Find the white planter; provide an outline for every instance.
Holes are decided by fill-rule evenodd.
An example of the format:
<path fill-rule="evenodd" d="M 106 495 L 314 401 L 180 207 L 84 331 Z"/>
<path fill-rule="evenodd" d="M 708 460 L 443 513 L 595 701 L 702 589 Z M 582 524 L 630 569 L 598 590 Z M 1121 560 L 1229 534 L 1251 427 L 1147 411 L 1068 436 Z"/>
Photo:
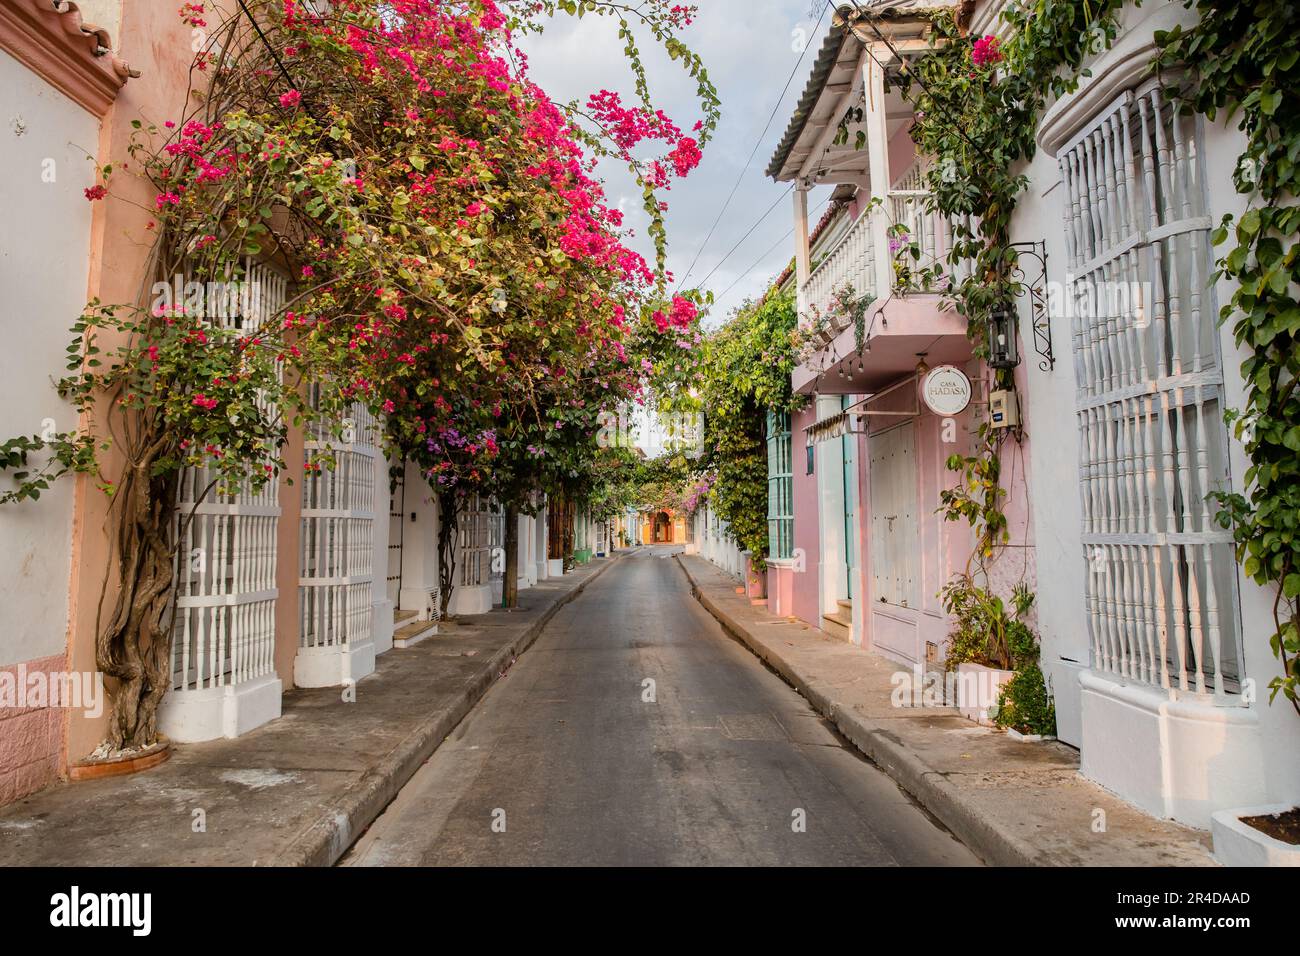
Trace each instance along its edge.
<path fill-rule="evenodd" d="M 1008 737 L 1018 742 L 1031 743 L 1049 741 L 1053 741 L 1057 739 L 1054 735 L 1028 734 L 1023 734 L 1013 728 L 1008 728 L 1007 733 Z"/>
<path fill-rule="evenodd" d="M 987 725 L 992 723 L 988 711 L 996 705 L 1000 688 L 1012 678 L 1014 671 L 996 669 L 973 663 L 958 664 L 957 693 L 957 708 L 962 715 L 978 723 Z"/>
<path fill-rule="evenodd" d="M 1282 842 L 1243 822 L 1241 818 L 1275 814 L 1292 809 L 1292 804 L 1275 805 L 1219 811 L 1212 814 L 1211 823 L 1214 855 L 1219 862 L 1226 866 L 1281 866 L 1300 867 L 1300 846 Z"/>

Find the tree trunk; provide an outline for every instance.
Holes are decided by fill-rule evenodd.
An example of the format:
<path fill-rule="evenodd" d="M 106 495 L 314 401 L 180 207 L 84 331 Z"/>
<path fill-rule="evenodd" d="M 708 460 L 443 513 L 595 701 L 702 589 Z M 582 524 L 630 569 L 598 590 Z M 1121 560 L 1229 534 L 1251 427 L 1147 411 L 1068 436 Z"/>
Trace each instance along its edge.
<path fill-rule="evenodd" d="M 149 747 L 157 742 L 157 710 L 168 689 L 171 642 L 170 610 L 174 578 L 174 513 L 177 476 L 173 473 L 158 477 L 151 473 L 161 445 L 161 441 L 126 468 L 117 494 L 122 509 L 115 540 L 119 587 L 111 620 L 96 637 L 96 664 L 100 671 L 119 682 L 113 695 L 107 742 L 117 750 Z"/>
<path fill-rule="evenodd" d="M 441 620 L 449 620 L 448 610 L 454 587 L 458 521 L 457 496 L 454 491 L 445 490 L 438 492 L 439 522 L 438 540 L 439 560 L 439 611 Z"/>
<path fill-rule="evenodd" d="M 518 571 L 519 559 L 518 536 L 519 512 L 515 505 L 505 505 L 503 545 L 505 550 L 504 577 L 502 586 L 503 608 L 514 608 L 518 606 Z"/>

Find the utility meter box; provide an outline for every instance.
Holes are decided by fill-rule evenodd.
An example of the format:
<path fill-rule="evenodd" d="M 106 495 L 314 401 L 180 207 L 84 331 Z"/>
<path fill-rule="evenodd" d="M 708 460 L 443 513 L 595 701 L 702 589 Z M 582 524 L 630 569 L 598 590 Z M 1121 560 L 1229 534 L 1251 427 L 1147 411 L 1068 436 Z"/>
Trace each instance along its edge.
<path fill-rule="evenodd" d="M 1020 425 L 1019 407 L 1017 393 L 1013 390 L 998 390 L 989 393 L 989 405 L 991 425 L 995 428 L 1012 428 Z"/>

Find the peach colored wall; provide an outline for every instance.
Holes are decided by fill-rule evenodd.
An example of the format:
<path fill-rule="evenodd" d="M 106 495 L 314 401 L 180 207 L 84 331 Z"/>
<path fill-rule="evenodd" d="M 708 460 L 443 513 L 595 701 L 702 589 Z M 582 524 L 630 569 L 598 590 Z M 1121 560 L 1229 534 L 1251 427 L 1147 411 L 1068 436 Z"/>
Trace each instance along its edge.
<path fill-rule="evenodd" d="M 1008 520 L 1009 544 L 988 568 L 988 583 L 995 593 L 1007 598 L 1017 583 L 1024 581 L 1032 590 L 1036 590 L 1036 550 L 1029 495 L 1031 490 L 1030 472 L 1032 423 L 1027 416 L 1028 363 L 1039 361 L 1030 344 L 1022 339 L 1020 346 L 1022 351 L 1021 362 L 1014 371 L 1014 380 L 1020 403 L 1024 438 L 1018 443 L 1010 438 L 1002 445 L 1001 462 L 1001 485 L 1008 492 L 1004 502 L 1004 514 Z M 1036 620 L 1032 612 L 1028 621 L 1033 625 Z M 1061 491 L 1073 494 L 1073 487 Z M 1028 355 L 1023 354 L 1026 347 L 1030 350 Z"/>
<path fill-rule="evenodd" d="M 908 126 L 904 125 L 891 137 L 888 146 L 888 164 L 891 186 L 897 182 L 898 178 L 908 171 L 915 161 L 916 155 L 915 145 L 910 138 Z"/>
<path fill-rule="evenodd" d="M 766 585 L 770 612 L 779 616 L 794 616 L 794 587 L 797 574 L 792 567 L 784 565 L 769 565 L 766 577 Z"/>
<path fill-rule="evenodd" d="M 123 6 L 116 48 L 142 75 L 125 84 L 102 126 L 97 157 L 99 164 L 113 163 L 116 169 L 109 197 L 96 205 L 92 231 L 90 280 L 87 297 L 107 302 L 137 302 L 147 290 L 146 271 L 154 235 L 147 227 L 155 191 L 147 181 L 135 174 L 127 149 L 132 131 L 131 120 L 142 117 L 158 122 L 182 112 L 192 54 L 188 29 L 181 24 L 174 4 L 134 2 Z M 110 566 L 108 499 L 85 479 L 77 479 L 71 591 L 71 670 L 96 671 L 94 650 L 97 614 L 106 571 Z M 65 761 L 75 763 L 95 748 L 105 735 L 107 716 L 91 719 L 76 711 L 69 716 Z M 103 601 L 108 608 L 113 597 L 113 579 Z M 110 474 L 120 462 L 111 459 L 105 465 Z"/>

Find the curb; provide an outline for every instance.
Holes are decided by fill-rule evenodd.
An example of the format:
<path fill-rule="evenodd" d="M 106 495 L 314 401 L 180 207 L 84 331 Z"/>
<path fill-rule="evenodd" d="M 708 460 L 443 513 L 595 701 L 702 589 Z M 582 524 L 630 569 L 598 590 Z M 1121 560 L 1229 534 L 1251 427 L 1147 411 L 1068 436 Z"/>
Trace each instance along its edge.
<path fill-rule="evenodd" d="M 857 750 L 883 770 L 987 864 L 999 866 L 1034 866 L 1055 865 L 1043 852 L 1008 830 L 990 821 L 941 773 L 935 770 L 902 743 L 883 725 L 868 721 L 833 698 L 833 691 L 804 676 L 774 650 L 758 641 L 701 589 L 679 556 L 674 555 L 676 562 L 690 584 L 692 595 L 728 632 L 770 667 L 838 729 Z"/>
<path fill-rule="evenodd" d="M 616 556 L 604 566 L 578 584 L 547 608 L 533 625 L 484 661 L 484 667 L 452 705 L 437 712 L 423 725 L 410 733 L 384 760 L 368 771 L 324 810 L 322 816 L 267 865 L 289 867 L 328 867 L 338 862 L 364 830 L 379 816 L 397 794 L 488 691 L 511 661 L 521 655 L 534 643 L 551 619 L 613 565 L 620 556 Z"/>

